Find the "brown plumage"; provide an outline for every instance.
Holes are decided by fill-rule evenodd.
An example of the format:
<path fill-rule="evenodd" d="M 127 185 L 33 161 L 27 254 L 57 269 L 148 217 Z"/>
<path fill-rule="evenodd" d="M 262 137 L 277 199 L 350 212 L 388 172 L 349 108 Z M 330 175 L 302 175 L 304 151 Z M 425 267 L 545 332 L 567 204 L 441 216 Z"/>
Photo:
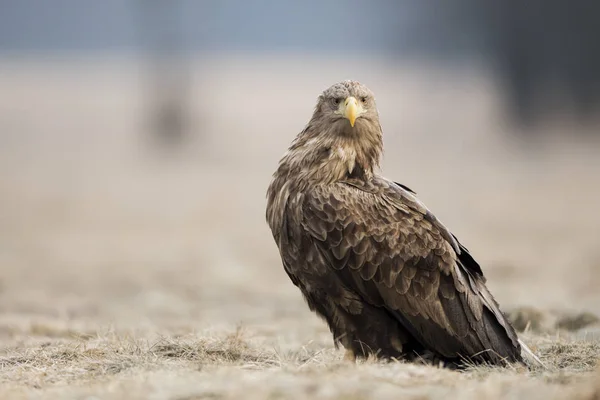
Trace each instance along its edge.
<path fill-rule="evenodd" d="M 365 357 L 371 354 L 384 358 L 413 359 L 417 357 L 446 361 L 453 364 L 466 360 L 496 364 L 522 361 L 522 344 L 485 285 L 485 279 L 479 265 L 451 233 L 416 197 L 412 191 L 377 174 L 382 151 L 382 132 L 373 94 L 366 87 L 355 81 L 345 81 L 334 85 L 320 95 L 312 118 L 282 158 L 268 190 L 267 219 L 280 252 L 284 267 L 294 284 L 300 288 L 310 308 L 326 320 L 333 334 L 336 345 L 340 342 L 346 349 L 348 358 Z"/>

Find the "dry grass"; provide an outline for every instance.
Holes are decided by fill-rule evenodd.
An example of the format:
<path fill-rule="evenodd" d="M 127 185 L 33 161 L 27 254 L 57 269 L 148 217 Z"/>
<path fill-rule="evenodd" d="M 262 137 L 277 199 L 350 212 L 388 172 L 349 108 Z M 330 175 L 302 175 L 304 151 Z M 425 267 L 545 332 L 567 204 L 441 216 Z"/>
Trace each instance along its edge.
<path fill-rule="evenodd" d="M 527 336 L 528 341 L 548 366 L 547 370 L 516 367 L 501 368 L 474 366 L 462 372 L 396 362 L 386 363 L 369 360 L 353 365 L 343 361 L 341 352 L 331 348 L 284 351 L 254 341 L 252 337 L 239 328 L 231 332 L 201 332 L 178 337 L 163 337 L 152 340 L 114 334 L 99 336 L 85 340 L 49 341 L 38 346 L 27 347 L 19 346 L 7 350 L 1 359 L 0 395 L 14 397 L 18 394 L 56 396 L 63 398 L 82 398 L 91 394 L 113 398 L 144 398 L 151 397 L 180 399 L 207 398 L 299 398 L 314 396 L 336 399 L 355 398 L 396 398 L 401 395 L 413 398 L 437 398 L 441 396 L 466 396 L 470 398 L 493 394 L 498 397 L 569 398 L 592 399 L 590 384 L 595 375 L 591 374 L 600 355 L 600 344 L 583 342 L 567 338 Z"/>
<path fill-rule="evenodd" d="M 197 69 L 190 91 L 194 110 L 203 110 L 203 119 L 192 121 L 198 134 L 177 157 L 160 156 L 143 140 L 143 92 L 138 89 L 137 67 L 124 63 L 42 64 L 5 60 L 0 65 L 0 398 L 123 399 L 398 399 L 495 399 L 507 398 L 599 400 L 600 372 L 594 372 L 600 353 L 600 254 L 597 248 L 599 215 L 600 186 L 591 184 L 600 176 L 599 144 L 590 139 L 514 143 L 498 130 L 493 90 L 485 76 L 399 67 L 381 62 L 338 62 L 334 60 L 220 60 Z M 548 370 L 475 366 L 461 372 L 414 364 L 367 361 L 354 365 L 343 362 L 324 323 L 311 314 L 281 268 L 277 251 L 264 221 L 264 194 L 272 171 L 285 147 L 306 121 L 318 91 L 339 78 L 340 70 L 371 85 L 377 94 L 386 137 L 385 173 L 413 188 L 470 249 L 483 266 L 492 290 L 527 342 L 548 366 Z M 273 104 L 271 123 L 264 125 L 264 107 L 239 108 L 231 115 L 231 99 L 256 97 L 256 104 Z M 282 100 L 282 88 L 292 86 L 295 95 Z"/>

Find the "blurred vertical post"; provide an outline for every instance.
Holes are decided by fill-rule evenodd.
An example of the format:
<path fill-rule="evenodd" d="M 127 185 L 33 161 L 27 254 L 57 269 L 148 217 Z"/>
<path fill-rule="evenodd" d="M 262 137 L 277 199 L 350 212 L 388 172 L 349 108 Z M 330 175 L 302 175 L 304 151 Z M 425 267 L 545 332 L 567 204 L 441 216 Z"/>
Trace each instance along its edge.
<path fill-rule="evenodd" d="M 140 13 L 140 22 L 145 64 L 148 68 L 149 80 L 149 92 L 146 98 L 147 120 L 149 124 L 149 133 L 163 146 L 174 146 L 181 145 L 188 134 L 189 112 L 189 89 L 191 81 L 191 77 L 184 46 L 183 28 L 181 20 L 182 0 L 137 0 Z"/>

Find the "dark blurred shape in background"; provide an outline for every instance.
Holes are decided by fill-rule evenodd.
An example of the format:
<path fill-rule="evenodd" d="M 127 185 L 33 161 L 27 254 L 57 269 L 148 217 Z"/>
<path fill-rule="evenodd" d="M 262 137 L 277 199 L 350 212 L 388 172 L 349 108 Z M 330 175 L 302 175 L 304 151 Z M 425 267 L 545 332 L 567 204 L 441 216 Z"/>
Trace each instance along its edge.
<path fill-rule="evenodd" d="M 567 1 L 555 0 L 539 0 L 529 1 L 509 0 L 497 2 L 479 2 L 490 6 L 488 12 L 493 40 L 492 55 L 498 72 L 503 80 L 512 114 L 519 123 L 529 124 L 558 108 L 569 109 L 579 118 L 586 120 L 599 111 L 600 95 L 600 3 L 586 0 Z"/>
<path fill-rule="evenodd" d="M 188 132 L 189 97 L 190 75 L 188 59 L 184 46 L 185 41 L 183 27 L 182 4 L 180 0 L 165 1 L 159 0 L 137 0 L 142 48 L 148 63 L 149 82 L 148 103 L 150 119 L 149 130 L 155 134 L 160 143 L 172 146 L 180 144 Z"/>

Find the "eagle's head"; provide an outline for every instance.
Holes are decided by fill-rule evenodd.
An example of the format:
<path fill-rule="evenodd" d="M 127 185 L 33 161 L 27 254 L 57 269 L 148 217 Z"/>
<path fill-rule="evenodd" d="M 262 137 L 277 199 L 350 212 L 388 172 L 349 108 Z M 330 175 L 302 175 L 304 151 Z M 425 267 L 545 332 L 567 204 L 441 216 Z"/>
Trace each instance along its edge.
<path fill-rule="evenodd" d="M 303 131 L 299 133 L 280 162 L 279 167 L 274 176 L 274 182 L 293 180 L 299 185 L 311 183 L 329 183 L 350 178 L 358 178 L 367 179 L 372 176 L 379 165 L 383 147 L 381 127 L 373 93 L 365 86 L 356 81 L 347 80 L 335 84 L 327 89 L 319 96 L 313 115 Z"/>
<path fill-rule="evenodd" d="M 296 171 L 300 178 L 306 177 L 316 181 L 332 182 L 350 177 L 370 177 L 379 165 L 382 152 L 382 132 L 374 96 L 367 87 L 356 81 L 347 80 L 335 84 L 324 91 L 319 97 L 312 117 L 304 129 L 297 137 L 282 160 L 282 165 L 286 171 Z"/>
<path fill-rule="evenodd" d="M 333 85 L 327 89 L 319 96 L 313 117 L 313 121 L 323 124 L 327 124 L 336 129 L 341 134 L 355 135 L 365 129 L 369 129 L 374 125 L 379 125 L 379 118 L 374 96 L 367 87 L 356 81 L 347 80 Z"/>

